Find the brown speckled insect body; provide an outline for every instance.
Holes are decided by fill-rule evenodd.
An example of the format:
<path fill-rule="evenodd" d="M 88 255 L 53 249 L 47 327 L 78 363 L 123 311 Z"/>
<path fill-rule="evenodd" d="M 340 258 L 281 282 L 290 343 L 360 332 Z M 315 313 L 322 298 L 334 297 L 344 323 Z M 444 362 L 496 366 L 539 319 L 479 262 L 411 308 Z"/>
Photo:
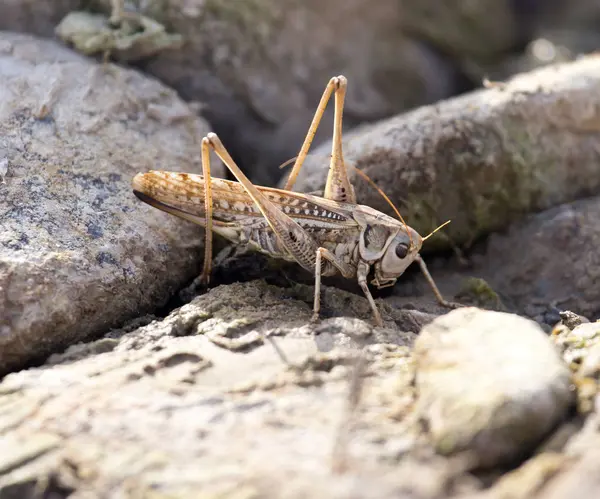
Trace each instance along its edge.
<path fill-rule="evenodd" d="M 345 76 L 331 78 L 322 97 L 307 135 L 284 189 L 254 186 L 232 159 L 216 134 L 210 133 L 202 141 L 203 175 L 158 171 L 137 174 L 132 181 L 134 192 L 139 199 L 159 209 L 196 223 L 206 228 L 205 260 L 202 276 L 204 282 L 208 283 L 212 262 L 212 232 L 217 233 L 234 244 L 266 254 L 272 257 L 295 262 L 315 275 L 314 321 L 319 317 L 321 276 L 339 275 L 357 280 L 370 304 L 376 324 L 381 326 L 383 321 L 367 284 L 367 277 L 372 267 L 375 272 L 371 284 L 379 288 L 392 286 L 412 262 L 418 262 L 439 302 L 445 306 L 452 306 L 443 299 L 419 254 L 424 238 L 403 222 L 363 205 L 358 205 L 342 154 L 342 114 L 347 82 Z M 331 93 L 335 93 L 333 146 L 326 186 L 322 197 L 291 191 L 307 154 Z M 212 148 L 239 182 L 211 177 L 209 152 Z"/>

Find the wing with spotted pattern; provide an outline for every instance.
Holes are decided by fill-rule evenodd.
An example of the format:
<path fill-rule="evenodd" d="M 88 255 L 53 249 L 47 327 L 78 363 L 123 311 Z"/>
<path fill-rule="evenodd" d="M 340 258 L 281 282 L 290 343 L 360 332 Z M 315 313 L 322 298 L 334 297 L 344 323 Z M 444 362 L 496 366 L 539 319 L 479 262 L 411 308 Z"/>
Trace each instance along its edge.
<path fill-rule="evenodd" d="M 160 171 L 151 171 L 135 175 L 133 182 L 134 193 L 143 201 L 161 210 L 204 226 L 204 179 L 202 175 Z M 257 189 L 283 212 L 302 226 L 338 229 L 358 227 L 352 213 L 352 205 L 333 201 L 312 195 L 272 188 L 257 186 Z M 213 200 L 213 218 L 216 224 L 229 223 L 246 219 L 263 218 L 262 214 L 252 199 L 239 182 L 212 177 L 211 181 Z"/>

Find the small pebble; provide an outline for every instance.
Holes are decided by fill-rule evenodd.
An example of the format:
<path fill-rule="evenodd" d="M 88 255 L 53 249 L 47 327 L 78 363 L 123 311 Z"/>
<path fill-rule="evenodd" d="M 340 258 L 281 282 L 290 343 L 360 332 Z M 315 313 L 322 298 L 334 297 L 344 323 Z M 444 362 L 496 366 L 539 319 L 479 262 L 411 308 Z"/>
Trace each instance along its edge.
<path fill-rule="evenodd" d="M 487 467 L 508 463 L 528 452 L 557 425 L 574 402 L 570 371 L 551 342 L 538 325 L 532 321 L 513 314 L 469 307 L 455 310 L 436 319 L 424 328 L 415 343 L 416 377 L 419 415 L 426 424 L 434 445 L 439 453 L 449 455 L 465 451 L 474 458 L 474 467 Z"/>

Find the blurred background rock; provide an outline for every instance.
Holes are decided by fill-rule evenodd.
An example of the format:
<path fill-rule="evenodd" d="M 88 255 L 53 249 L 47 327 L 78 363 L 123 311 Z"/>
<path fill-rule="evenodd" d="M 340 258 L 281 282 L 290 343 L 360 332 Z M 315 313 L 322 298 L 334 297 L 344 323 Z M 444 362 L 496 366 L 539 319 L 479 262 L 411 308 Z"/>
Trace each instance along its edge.
<path fill-rule="evenodd" d="M 433 0 L 332 0 L 250 0 L 235 2 L 224 0 L 141 0 L 125 2 L 125 11 L 143 15 L 174 36 L 178 36 L 183 43 L 163 43 L 154 50 L 124 51 L 118 43 L 88 44 L 89 55 L 107 56 L 142 69 L 177 90 L 184 99 L 199 103 L 198 108 L 254 182 L 273 186 L 281 175 L 278 165 L 296 155 L 328 78 L 341 73 L 350 79 L 344 117 L 346 130 L 480 87 L 483 79 L 500 80 L 518 72 L 594 51 L 600 44 L 600 3 L 592 0 L 455 0 L 440 2 Z M 115 0 L 5 0 L 0 6 L 0 29 L 63 39 L 80 50 L 92 35 L 84 17 L 72 18 L 74 12 L 99 15 L 104 33 L 119 38 L 119 25 L 107 23 Z M 331 136 L 331 117 L 329 113 L 314 141 L 315 146 Z"/>

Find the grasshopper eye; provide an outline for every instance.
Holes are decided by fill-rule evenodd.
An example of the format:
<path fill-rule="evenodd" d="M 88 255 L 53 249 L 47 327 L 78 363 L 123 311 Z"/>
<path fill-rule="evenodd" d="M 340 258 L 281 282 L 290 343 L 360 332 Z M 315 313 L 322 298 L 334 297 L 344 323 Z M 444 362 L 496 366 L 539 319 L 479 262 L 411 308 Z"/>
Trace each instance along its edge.
<path fill-rule="evenodd" d="M 404 243 L 400 243 L 396 246 L 395 251 L 395 253 L 398 258 L 402 259 L 406 257 L 408 253 L 409 249 L 408 250 L 408 245 Z"/>

